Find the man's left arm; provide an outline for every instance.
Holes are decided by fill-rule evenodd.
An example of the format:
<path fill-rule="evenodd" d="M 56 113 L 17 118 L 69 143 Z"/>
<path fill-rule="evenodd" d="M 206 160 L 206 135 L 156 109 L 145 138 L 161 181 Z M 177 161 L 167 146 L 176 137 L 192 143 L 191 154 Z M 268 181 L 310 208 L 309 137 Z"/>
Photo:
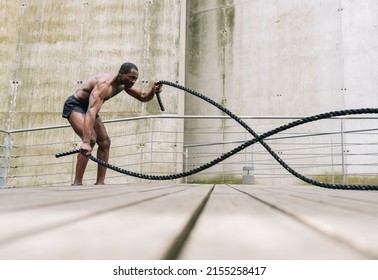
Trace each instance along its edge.
<path fill-rule="evenodd" d="M 147 102 L 153 99 L 153 98 L 155 94 L 160 92 L 161 90 L 162 85 L 155 82 L 150 91 L 146 92 L 144 92 L 136 87 L 133 86 L 133 87 L 129 89 L 125 89 L 126 92 L 131 96 L 142 102 Z"/>

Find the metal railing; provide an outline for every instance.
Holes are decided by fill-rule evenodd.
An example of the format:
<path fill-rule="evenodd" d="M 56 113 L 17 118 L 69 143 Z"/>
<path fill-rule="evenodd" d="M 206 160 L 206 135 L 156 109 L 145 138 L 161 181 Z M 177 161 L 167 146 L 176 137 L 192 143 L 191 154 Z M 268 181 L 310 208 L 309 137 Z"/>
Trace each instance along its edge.
<path fill-rule="evenodd" d="M 208 162 L 253 137 L 226 116 L 201 116 L 153 115 L 104 121 L 112 141 L 111 153 L 109 162 L 122 168 L 136 172 L 158 175 L 165 175 L 190 170 Z M 271 137 L 265 140 L 285 161 L 297 171 L 309 177 L 333 183 L 361 182 L 373 183 L 377 182 L 378 164 L 378 130 L 375 117 L 351 117 L 335 118 L 297 128 Z M 80 141 L 74 134 L 69 124 L 56 126 L 11 130 L 0 130 L 0 140 L 1 170 L 0 187 L 40 186 L 69 185 L 73 180 L 76 157 L 72 156 L 56 159 L 55 153 L 77 148 Z M 282 184 L 299 182 L 287 172 L 257 143 L 215 166 L 200 173 L 185 178 L 181 181 L 188 183 L 243 183 L 245 178 L 250 177 L 255 184 Z M 245 116 L 241 118 L 259 134 L 292 120 L 302 118 L 298 116 Z M 107 183 L 112 184 L 121 184 L 142 180 L 126 176 L 109 170 L 107 174 Z M 89 163 L 85 177 L 85 183 L 94 183 L 97 166 Z"/>
<path fill-rule="evenodd" d="M 298 127 L 289 131 L 275 135 L 265 140 L 281 157 L 285 161 L 298 172 L 306 176 L 326 183 L 351 184 L 378 184 L 377 151 L 378 137 L 376 123 L 376 117 L 349 117 L 344 117 L 328 119 L 320 122 Z M 230 183 L 240 182 L 240 174 L 242 169 L 251 170 L 255 183 L 266 184 L 298 183 L 299 181 L 284 169 L 257 143 L 249 148 L 240 155 L 233 157 L 228 163 L 227 172 L 223 173 L 219 170 L 214 172 L 213 179 L 223 180 Z M 247 119 L 253 122 L 249 124 L 259 135 L 284 123 L 289 120 L 296 120 L 304 117 L 243 117 L 244 122 Z M 186 145 L 186 148 L 196 149 L 201 147 L 207 147 L 207 153 L 211 152 L 208 147 L 222 144 L 223 148 L 214 151 L 213 156 L 219 155 L 219 151 L 226 152 L 236 145 L 240 145 L 243 141 L 221 141 L 217 143 L 209 143 Z M 185 153 L 191 157 L 204 158 L 203 163 L 208 161 L 208 156 L 199 150 Z M 244 166 L 252 168 L 240 168 L 244 157 Z M 237 132 L 233 131 L 229 135 L 237 135 Z M 197 176 L 194 181 L 199 181 Z M 248 133 L 246 138 L 251 137 Z M 242 138 L 240 133 L 238 138 Z M 235 168 L 231 169 L 232 164 Z"/>

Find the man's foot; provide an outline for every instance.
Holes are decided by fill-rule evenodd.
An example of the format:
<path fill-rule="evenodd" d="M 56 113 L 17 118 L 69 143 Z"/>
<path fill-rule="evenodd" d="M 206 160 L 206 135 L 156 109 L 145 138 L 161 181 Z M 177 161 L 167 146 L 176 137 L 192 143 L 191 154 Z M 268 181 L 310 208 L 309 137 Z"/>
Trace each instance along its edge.
<path fill-rule="evenodd" d="M 83 184 L 81 183 L 72 183 L 71 186 L 83 186 Z"/>

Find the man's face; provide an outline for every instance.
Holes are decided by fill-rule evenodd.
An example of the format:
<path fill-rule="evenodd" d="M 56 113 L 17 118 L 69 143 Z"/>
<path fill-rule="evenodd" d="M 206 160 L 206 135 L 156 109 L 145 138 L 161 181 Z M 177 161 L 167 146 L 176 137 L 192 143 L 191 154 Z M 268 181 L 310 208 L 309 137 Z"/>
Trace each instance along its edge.
<path fill-rule="evenodd" d="M 139 76 L 139 74 L 137 70 L 135 69 L 131 69 L 129 72 L 125 73 L 126 72 L 121 72 L 121 75 L 120 75 L 122 83 L 127 87 L 125 88 L 129 88 L 133 87 Z"/>

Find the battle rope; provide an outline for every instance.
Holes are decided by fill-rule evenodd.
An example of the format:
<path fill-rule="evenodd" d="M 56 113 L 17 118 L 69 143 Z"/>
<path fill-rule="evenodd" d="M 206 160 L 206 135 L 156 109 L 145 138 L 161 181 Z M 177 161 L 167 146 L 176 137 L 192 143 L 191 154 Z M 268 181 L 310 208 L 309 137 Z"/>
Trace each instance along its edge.
<path fill-rule="evenodd" d="M 373 108 L 353 109 L 329 112 L 307 117 L 291 122 L 259 135 L 249 126 L 237 116 L 221 105 L 209 98 L 195 91 L 175 83 L 163 80 L 158 82 L 160 84 L 164 84 L 181 90 L 191 94 L 211 104 L 232 118 L 249 132 L 254 138 L 245 142 L 239 146 L 222 155 L 208 163 L 188 171 L 170 175 L 162 175 L 164 176 L 142 174 L 130 171 L 117 167 L 98 159 L 91 155 L 89 157 L 91 160 L 101 165 L 120 173 L 139 178 L 151 180 L 169 180 L 181 178 L 195 174 L 211 167 L 217 164 L 250 146 L 258 142 L 265 148 L 278 163 L 290 173 L 299 179 L 305 182 L 319 187 L 335 189 L 356 190 L 378 190 L 378 186 L 366 185 L 358 185 L 330 184 L 317 181 L 307 177 L 297 172 L 293 169 L 274 152 L 267 143 L 263 140 L 273 135 L 297 126 L 311 122 L 341 116 L 363 114 L 373 114 L 378 113 L 378 108 Z M 60 157 L 69 155 L 79 153 L 80 149 L 73 150 L 56 154 L 56 157 Z M 159 95 L 157 96 L 160 108 L 163 110 L 164 108 Z"/>
<path fill-rule="evenodd" d="M 160 95 L 160 92 L 157 92 L 156 95 L 158 102 L 158 103 L 160 107 L 161 111 L 165 111 L 165 109 L 162 102 Z"/>

